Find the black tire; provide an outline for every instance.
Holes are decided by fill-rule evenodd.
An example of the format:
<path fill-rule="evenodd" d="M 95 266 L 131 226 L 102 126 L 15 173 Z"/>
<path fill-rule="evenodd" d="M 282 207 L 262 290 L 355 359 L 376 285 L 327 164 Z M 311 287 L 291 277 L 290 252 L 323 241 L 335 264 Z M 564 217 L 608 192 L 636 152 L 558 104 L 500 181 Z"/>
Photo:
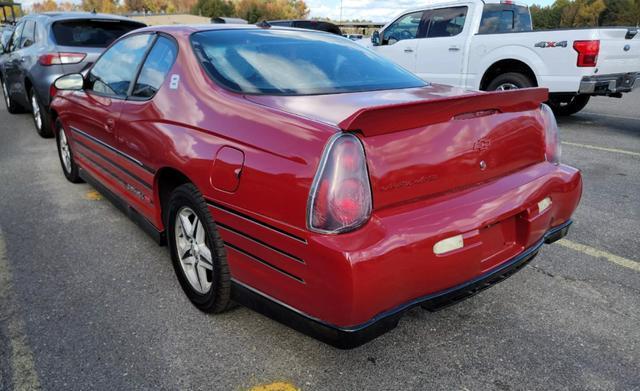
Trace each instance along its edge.
<path fill-rule="evenodd" d="M 53 131 L 51 126 L 50 119 L 48 113 L 46 109 L 40 102 L 40 100 L 34 88 L 32 86 L 29 92 L 29 97 L 31 104 L 31 111 L 35 127 L 37 132 L 41 137 L 45 138 L 49 138 L 53 137 Z M 40 115 L 40 123 L 38 123 L 38 118 L 37 120 L 36 115 Z M 38 109 L 36 111 L 34 107 Z"/>
<path fill-rule="evenodd" d="M 1 81 L 2 84 L 3 96 L 7 110 L 9 113 L 14 114 L 20 113 L 24 111 L 15 101 L 8 93 L 8 89 L 5 83 L 5 81 L 3 77 Z"/>
<path fill-rule="evenodd" d="M 220 313 L 231 307 L 231 280 L 224 243 L 218 232 L 216 225 L 204 199 L 196 187 L 189 183 L 177 187 L 171 194 L 166 211 L 166 221 L 167 239 L 175 272 L 183 290 L 191 302 L 201 311 L 209 313 Z M 210 281 L 211 285 L 206 293 L 200 293 L 190 283 L 179 258 L 176 240 L 176 220 L 180 211 L 187 208 L 195 213 L 205 231 L 205 242 L 211 253 L 212 271 L 207 271 L 206 278 Z"/>
<path fill-rule="evenodd" d="M 533 81 L 530 78 L 523 74 L 515 72 L 510 72 L 496 76 L 488 85 L 486 89 L 488 91 L 494 91 L 502 88 L 503 90 L 508 89 L 516 89 L 534 87 L 535 85 Z"/>
<path fill-rule="evenodd" d="M 64 129 L 64 128 L 59 120 L 56 123 L 57 133 L 56 142 L 57 148 L 62 170 L 64 175 L 69 182 L 74 183 L 82 183 L 83 181 L 79 175 L 79 169 L 77 165 L 74 160 L 73 153 L 69 144 L 68 143 L 68 138 Z M 68 149 L 69 157 L 69 168 L 65 165 L 61 143 L 63 143 L 63 140 L 67 140 L 66 144 Z"/>
<path fill-rule="evenodd" d="M 550 99 L 548 103 L 551 108 L 557 116 L 568 116 L 576 113 L 582 110 L 588 103 L 590 99 L 590 95 L 576 95 L 563 100 L 555 99 Z"/>

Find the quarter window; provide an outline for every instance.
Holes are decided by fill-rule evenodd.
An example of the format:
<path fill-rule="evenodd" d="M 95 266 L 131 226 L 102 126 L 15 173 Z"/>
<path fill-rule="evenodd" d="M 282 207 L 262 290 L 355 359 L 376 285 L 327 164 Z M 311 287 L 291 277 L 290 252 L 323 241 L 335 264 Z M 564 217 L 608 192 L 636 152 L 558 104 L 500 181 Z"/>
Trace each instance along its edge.
<path fill-rule="evenodd" d="M 390 45 L 402 40 L 419 38 L 420 34 L 420 28 L 422 17 L 424 13 L 423 11 L 419 11 L 402 16 L 392 24 L 384 30 L 382 44 L 385 45 Z"/>
<path fill-rule="evenodd" d="M 177 54 L 177 46 L 171 39 L 160 36 L 157 40 L 146 59 L 134 88 L 132 95 L 136 97 L 145 98 L 151 98 L 161 86 L 167 74 L 173 65 Z"/>
<path fill-rule="evenodd" d="M 90 72 L 88 78 L 89 85 L 88 89 L 100 94 L 112 96 L 118 96 L 122 97 L 126 96 L 132 81 L 139 66 L 143 59 L 152 39 L 152 34 L 138 34 L 126 38 L 118 42 L 105 52 L 96 63 Z"/>
<path fill-rule="evenodd" d="M 440 37 L 448 37 L 455 36 L 461 33 L 463 30 L 466 18 L 467 11 L 467 7 L 453 7 L 434 10 L 430 13 L 428 31 L 427 37 L 431 38 Z"/>

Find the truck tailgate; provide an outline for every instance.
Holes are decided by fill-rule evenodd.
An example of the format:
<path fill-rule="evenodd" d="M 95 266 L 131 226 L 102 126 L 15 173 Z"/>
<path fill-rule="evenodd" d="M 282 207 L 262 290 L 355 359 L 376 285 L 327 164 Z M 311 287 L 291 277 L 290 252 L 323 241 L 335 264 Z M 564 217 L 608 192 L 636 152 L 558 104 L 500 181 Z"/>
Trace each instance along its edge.
<path fill-rule="evenodd" d="M 636 34 L 631 40 L 626 38 L 629 29 L 625 28 L 604 28 L 598 29 L 600 38 L 600 51 L 597 62 L 598 74 L 613 74 L 633 72 L 640 72 L 640 34 Z"/>

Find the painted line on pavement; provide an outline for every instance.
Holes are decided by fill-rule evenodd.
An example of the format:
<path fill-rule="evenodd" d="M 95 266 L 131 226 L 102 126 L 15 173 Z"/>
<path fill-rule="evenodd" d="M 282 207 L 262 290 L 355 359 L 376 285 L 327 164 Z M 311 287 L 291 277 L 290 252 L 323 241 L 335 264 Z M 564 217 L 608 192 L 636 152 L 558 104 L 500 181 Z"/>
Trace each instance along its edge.
<path fill-rule="evenodd" d="M 15 390 L 40 390 L 41 388 L 38 376 L 35 367 L 34 358 L 25 333 L 25 325 L 19 312 L 19 309 L 13 300 L 12 291 L 12 277 L 7 257 L 5 241 L 1 229 L 0 230 L 0 322 L 4 323 L 6 329 L 9 346 L 9 363 L 11 367 L 11 384 Z"/>
<path fill-rule="evenodd" d="M 564 141 L 560 142 L 564 145 L 566 145 L 580 147 L 590 149 L 603 151 L 623 154 L 640 157 L 640 153 L 612 148 L 609 148 L 577 143 L 576 143 Z"/>
<path fill-rule="evenodd" d="M 615 264 L 640 272 L 640 262 L 631 260 L 626 258 L 609 253 L 605 251 L 601 250 L 585 245 L 567 240 L 568 239 L 563 239 L 555 243 L 557 243 L 568 248 L 588 255 L 594 257 L 599 258 L 603 258 Z"/>

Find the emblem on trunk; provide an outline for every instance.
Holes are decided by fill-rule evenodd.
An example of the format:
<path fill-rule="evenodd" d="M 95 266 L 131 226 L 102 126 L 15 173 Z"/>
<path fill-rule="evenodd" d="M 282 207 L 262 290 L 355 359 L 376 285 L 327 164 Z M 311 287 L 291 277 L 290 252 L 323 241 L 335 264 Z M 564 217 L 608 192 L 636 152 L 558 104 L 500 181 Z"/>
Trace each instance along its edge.
<path fill-rule="evenodd" d="M 480 160 L 479 166 L 480 164 L 480 168 L 483 172 L 486 169 L 487 165 L 485 161 L 483 159 L 481 162 Z"/>
<path fill-rule="evenodd" d="M 481 138 L 474 143 L 473 148 L 474 151 L 481 152 L 489 149 L 489 148 L 491 144 L 491 140 L 486 138 Z"/>
<path fill-rule="evenodd" d="M 623 50 L 625 51 L 629 51 L 630 49 L 630 45 L 628 44 L 624 46 Z"/>

